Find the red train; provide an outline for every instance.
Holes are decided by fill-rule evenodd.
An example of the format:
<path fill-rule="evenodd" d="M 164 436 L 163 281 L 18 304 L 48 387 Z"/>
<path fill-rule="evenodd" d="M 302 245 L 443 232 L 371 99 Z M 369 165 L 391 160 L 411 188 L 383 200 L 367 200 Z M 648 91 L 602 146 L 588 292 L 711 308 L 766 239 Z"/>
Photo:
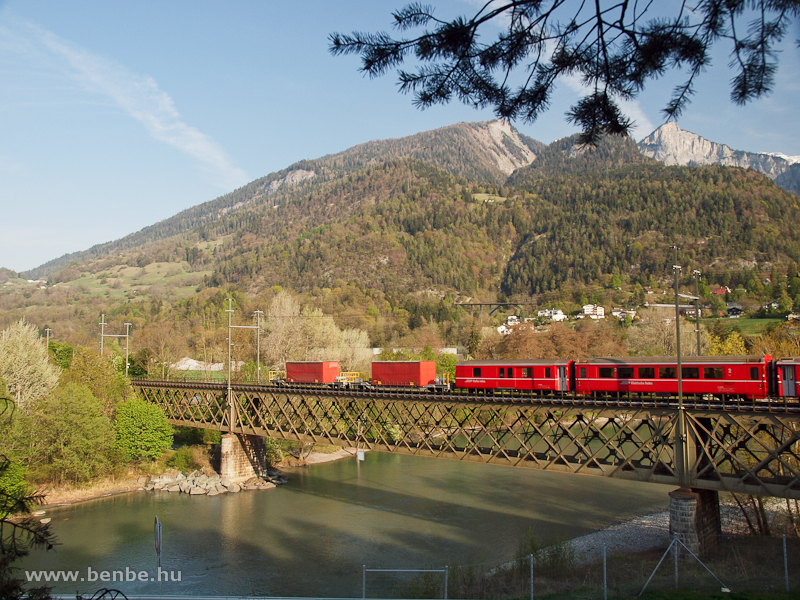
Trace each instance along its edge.
<path fill-rule="evenodd" d="M 621 358 L 592 358 L 581 361 L 554 359 L 492 361 L 468 361 L 457 364 L 454 382 L 437 378 L 434 361 L 373 362 L 372 381 L 352 380 L 344 382 L 332 372 L 334 363 L 293 363 L 314 372 L 326 370 L 326 377 L 315 377 L 302 383 L 341 384 L 359 388 L 382 387 L 410 387 L 418 389 L 443 389 L 497 391 L 518 391 L 543 394 L 558 392 L 580 395 L 655 395 L 670 396 L 678 394 L 677 362 L 675 357 L 625 357 Z M 797 378 L 800 374 L 800 358 L 784 358 L 777 360 L 766 356 L 740 356 L 684 357 L 681 361 L 682 390 L 684 395 L 758 399 L 780 397 L 797 398 L 800 393 Z M 287 383 L 289 379 L 289 366 L 287 362 Z"/>

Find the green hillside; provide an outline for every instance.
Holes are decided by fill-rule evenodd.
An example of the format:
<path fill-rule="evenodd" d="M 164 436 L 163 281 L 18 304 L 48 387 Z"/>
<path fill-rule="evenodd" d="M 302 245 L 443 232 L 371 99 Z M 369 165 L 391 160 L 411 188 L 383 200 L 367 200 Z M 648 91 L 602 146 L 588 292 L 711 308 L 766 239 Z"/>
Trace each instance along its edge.
<path fill-rule="evenodd" d="M 190 315 L 211 315 L 218 321 L 224 297 L 235 295 L 240 306 L 260 308 L 281 288 L 300 294 L 305 304 L 335 316 L 338 323 L 367 330 L 373 343 L 387 343 L 431 321 L 451 321 L 456 341 L 465 335 L 454 305 L 457 301 L 511 299 L 574 309 L 586 301 L 614 304 L 644 302 L 643 287 L 667 287 L 672 274 L 672 244 L 680 246 L 679 264 L 704 272 L 704 283 L 736 286 L 754 303 L 780 299 L 784 308 L 800 301 L 800 241 L 796 226 L 800 213 L 796 198 L 755 172 L 723 167 L 668 167 L 641 156 L 631 140 L 606 139 L 594 150 L 578 147 L 572 137 L 538 150 L 536 161 L 498 182 L 482 172 L 497 146 L 480 154 L 478 147 L 465 150 L 482 132 L 462 125 L 408 139 L 366 144 L 336 155 L 302 163 L 254 182 L 229 195 L 191 209 L 126 238 L 51 262 L 24 276 L 47 275 L 51 286 L 43 290 L 20 279 L 0 289 L 0 327 L 22 316 L 60 329 L 82 340 L 93 336 L 100 313 L 127 319 L 139 327 L 166 319 L 187 302 L 193 303 Z"/>

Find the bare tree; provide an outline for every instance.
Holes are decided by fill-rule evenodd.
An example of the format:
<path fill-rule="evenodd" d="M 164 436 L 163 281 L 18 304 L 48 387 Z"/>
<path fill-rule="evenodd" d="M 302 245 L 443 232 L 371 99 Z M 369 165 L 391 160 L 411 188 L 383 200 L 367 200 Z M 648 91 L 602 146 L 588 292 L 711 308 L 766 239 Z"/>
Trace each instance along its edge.
<path fill-rule="evenodd" d="M 161 321 L 144 327 L 138 339 L 138 344 L 151 350 L 151 357 L 163 380 L 167 378 L 172 364 L 177 360 L 183 347 L 177 336 L 174 324 L 170 321 Z"/>
<path fill-rule="evenodd" d="M 36 327 L 22 319 L 0 333 L 0 378 L 5 379 L 9 392 L 20 409 L 27 412 L 32 404 L 48 395 L 56 387 L 61 370 L 49 361 L 48 353 Z"/>
<path fill-rule="evenodd" d="M 642 316 L 642 322 L 629 328 L 626 344 L 627 348 L 636 355 L 649 356 L 675 356 L 677 345 L 674 317 L 666 318 L 658 314 Z M 680 324 L 682 356 L 692 356 L 697 355 L 696 333 L 696 324 L 681 318 Z M 709 336 L 707 331 L 701 328 L 701 354 L 706 355 L 709 350 Z"/>

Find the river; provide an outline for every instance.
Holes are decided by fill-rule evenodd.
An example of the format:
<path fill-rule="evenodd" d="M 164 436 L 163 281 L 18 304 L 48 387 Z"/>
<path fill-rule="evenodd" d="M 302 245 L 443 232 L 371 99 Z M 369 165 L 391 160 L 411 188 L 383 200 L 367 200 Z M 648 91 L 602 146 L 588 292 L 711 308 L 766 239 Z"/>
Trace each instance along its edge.
<path fill-rule="evenodd" d="M 55 593 L 87 593 L 106 586 L 131 594 L 361 597 L 362 565 L 375 568 L 441 567 L 445 565 L 495 562 L 513 557 L 523 534 L 532 526 L 541 540 L 579 536 L 628 518 L 668 507 L 669 486 L 371 452 L 360 465 L 354 458 L 287 471 L 289 483 L 276 489 L 210 497 L 160 492 L 136 492 L 77 504 L 47 513 L 61 543 L 55 552 L 34 551 L 22 564 L 25 570 L 77 571 L 77 581 L 52 583 Z M 141 572 L 157 573 L 152 529 L 155 515 L 162 521 L 162 569 L 180 582 L 101 582 L 101 571 L 122 571 L 128 579 Z"/>

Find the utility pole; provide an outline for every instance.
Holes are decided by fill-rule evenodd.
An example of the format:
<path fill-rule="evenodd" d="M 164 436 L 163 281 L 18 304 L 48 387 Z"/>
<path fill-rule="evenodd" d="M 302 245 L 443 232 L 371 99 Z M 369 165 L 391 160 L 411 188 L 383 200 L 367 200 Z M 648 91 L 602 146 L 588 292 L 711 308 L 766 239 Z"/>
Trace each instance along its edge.
<path fill-rule="evenodd" d="M 49 353 L 49 343 L 50 335 L 52 331 L 50 328 L 46 328 L 45 330 L 46 334 L 46 349 Z"/>
<path fill-rule="evenodd" d="M 100 351 L 101 356 L 105 355 L 104 354 L 104 338 L 106 337 L 104 333 L 104 329 L 107 324 L 105 321 L 105 316 L 103 313 L 101 316 L 101 322 L 100 324 L 101 328 Z"/>
<path fill-rule="evenodd" d="M 229 308 L 227 311 L 229 316 L 228 331 L 228 400 L 230 409 L 231 433 L 233 429 L 234 408 L 231 381 L 231 366 L 232 358 L 231 354 L 232 340 L 232 329 L 255 329 L 257 334 L 257 381 L 260 381 L 260 318 L 263 312 L 259 310 L 253 311 L 256 317 L 257 325 L 253 326 L 235 325 L 232 324 L 232 315 L 235 311 L 232 308 L 232 299 L 229 297 Z"/>
<path fill-rule="evenodd" d="M 679 282 L 679 275 L 682 270 L 681 266 L 677 264 L 678 260 L 678 247 L 674 244 L 674 260 L 673 269 L 675 276 L 674 282 L 675 292 L 675 307 L 677 376 L 678 388 L 678 411 L 675 440 L 676 462 L 677 463 L 679 484 L 682 487 L 688 487 L 688 483 L 686 463 L 687 457 L 684 411 L 682 388 L 682 371 L 681 356 L 680 333 L 680 317 L 678 288 Z"/>
<path fill-rule="evenodd" d="M 701 276 L 701 272 L 695 269 L 692 273 L 695 285 L 696 309 L 696 327 L 697 349 L 697 356 L 701 356 L 700 316 L 699 297 L 699 293 L 698 288 L 699 284 L 699 280 Z"/>
<path fill-rule="evenodd" d="M 260 310 L 256 310 L 254 313 L 256 316 L 257 323 L 256 327 L 257 337 L 257 382 L 260 383 L 260 373 L 261 369 L 260 360 L 260 318 L 263 313 L 264 312 Z"/>
<path fill-rule="evenodd" d="M 129 365 L 129 345 L 130 329 L 132 326 L 132 324 L 127 322 L 124 324 L 126 327 L 126 332 L 125 336 L 126 340 L 126 347 L 125 370 L 125 374 L 126 378 L 128 377 Z"/>
<path fill-rule="evenodd" d="M 229 410 L 229 432 L 233 433 L 234 411 L 231 382 L 231 354 L 232 338 L 231 334 L 232 330 L 232 313 L 234 312 L 232 308 L 232 299 L 229 297 L 229 307 L 226 311 L 228 314 L 228 367 L 227 390 L 227 398 Z"/>
<path fill-rule="evenodd" d="M 100 352 L 102 357 L 104 354 L 104 340 L 106 337 L 115 338 L 126 338 L 125 372 L 125 376 L 128 377 L 129 365 L 129 343 L 131 323 L 125 323 L 126 330 L 126 334 L 105 334 L 104 331 L 106 325 L 105 316 L 103 313 L 101 320 L 101 329 Z"/>

